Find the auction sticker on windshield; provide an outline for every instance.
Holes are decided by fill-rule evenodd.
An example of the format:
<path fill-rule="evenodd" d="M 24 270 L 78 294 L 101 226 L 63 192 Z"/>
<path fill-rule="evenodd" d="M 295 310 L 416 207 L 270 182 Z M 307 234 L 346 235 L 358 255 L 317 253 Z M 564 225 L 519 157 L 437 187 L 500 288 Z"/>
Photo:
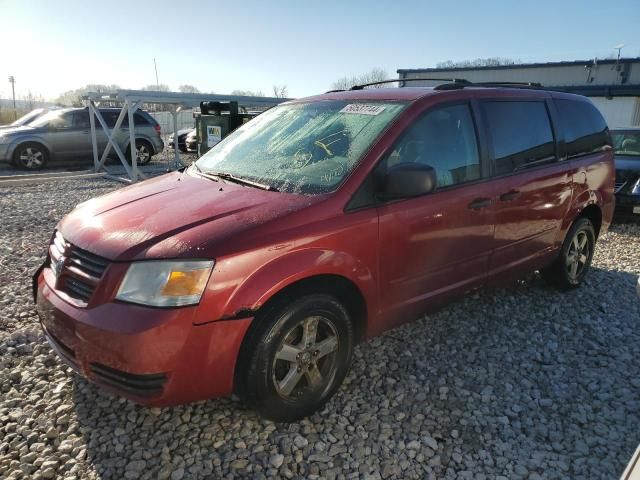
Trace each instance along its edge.
<path fill-rule="evenodd" d="M 385 106 L 381 105 L 355 104 L 349 104 L 340 110 L 341 113 L 357 114 L 368 115 L 377 115 L 385 110 Z"/>

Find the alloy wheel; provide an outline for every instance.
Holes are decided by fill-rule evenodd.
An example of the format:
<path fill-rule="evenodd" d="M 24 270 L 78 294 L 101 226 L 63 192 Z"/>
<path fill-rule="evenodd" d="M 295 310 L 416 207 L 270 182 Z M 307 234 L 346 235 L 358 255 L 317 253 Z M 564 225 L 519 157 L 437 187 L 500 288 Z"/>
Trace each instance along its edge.
<path fill-rule="evenodd" d="M 334 324 L 326 318 L 321 316 L 310 316 L 297 323 L 284 337 L 274 357 L 272 368 L 273 383 L 278 394 L 285 398 L 298 398 L 310 392 L 316 393 L 321 391 L 329 385 L 336 373 L 339 339 Z"/>
<path fill-rule="evenodd" d="M 147 163 L 150 157 L 150 152 L 146 145 L 142 144 L 141 144 L 136 147 L 137 155 L 137 160 L 139 164 L 142 164 Z"/>
<path fill-rule="evenodd" d="M 41 167 L 44 163 L 44 155 L 42 151 L 34 147 L 27 147 L 21 152 L 19 157 L 20 161 L 24 167 L 31 169 L 36 169 Z"/>
<path fill-rule="evenodd" d="M 568 275 L 573 281 L 577 281 L 580 275 L 585 268 L 588 262 L 590 254 L 590 246 L 588 236 L 586 231 L 580 230 L 575 235 L 567 251 L 566 260 L 566 266 Z"/>

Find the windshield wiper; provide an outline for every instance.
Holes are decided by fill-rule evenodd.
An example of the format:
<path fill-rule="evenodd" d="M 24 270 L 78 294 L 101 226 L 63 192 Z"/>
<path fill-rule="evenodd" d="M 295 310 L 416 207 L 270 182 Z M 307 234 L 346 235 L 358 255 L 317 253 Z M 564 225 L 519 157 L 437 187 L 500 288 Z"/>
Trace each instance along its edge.
<path fill-rule="evenodd" d="M 207 172 L 204 172 L 194 161 L 191 166 L 196 170 L 197 174 L 198 175 L 204 178 L 217 182 L 219 182 L 221 177 Z"/>
<path fill-rule="evenodd" d="M 236 176 L 232 174 L 224 172 L 201 172 L 200 175 L 206 176 L 217 177 L 221 179 L 244 185 L 253 186 L 251 187 L 259 188 L 263 190 L 277 192 L 278 189 L 270 185 L 264 184 Z"/>

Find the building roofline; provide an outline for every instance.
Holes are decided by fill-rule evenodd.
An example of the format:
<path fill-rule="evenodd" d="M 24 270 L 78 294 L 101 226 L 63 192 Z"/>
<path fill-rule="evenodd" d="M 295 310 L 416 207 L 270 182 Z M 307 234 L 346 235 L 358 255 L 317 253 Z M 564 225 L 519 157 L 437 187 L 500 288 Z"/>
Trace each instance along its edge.
<path fill-rule="evenodd" d="M 508 65 L 484 66 L 455 67 L 435 68 L 397 69 L 397 73 L 401 75 L 407 73 L 435 73 L 440 72 L 463 71 L 492 70 L 508 70 L 524 68 L 557 67 L 578 66 L 582 65 L 586 66 L 594 64 L 594 59 L 587 60 L 564 61 L 556 62 L 528 63 Z M 640 57 L 620 58 L 619 63 L 623 64 L 630 63 L 640 63 Z M 615 59 L 604 59 L 597 60 L 597 64 L 601 64 L 608 65 L 615 64 L 619 61 Z"/>

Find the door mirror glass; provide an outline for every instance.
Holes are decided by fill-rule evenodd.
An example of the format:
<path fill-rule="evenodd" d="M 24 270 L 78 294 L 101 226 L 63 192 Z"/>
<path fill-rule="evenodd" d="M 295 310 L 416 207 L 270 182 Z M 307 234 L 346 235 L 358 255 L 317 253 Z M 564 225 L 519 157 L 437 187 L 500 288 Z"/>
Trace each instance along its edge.
<path fill-rule="evenodd" d="M 432 192 L 435 188 L 437 184 L 436 172 L 430 165 L 415 163 L 400 163 L 389 168 L 384 176 L 381 195 L 382 199 L 387 200 L 419 196 Z"/>

